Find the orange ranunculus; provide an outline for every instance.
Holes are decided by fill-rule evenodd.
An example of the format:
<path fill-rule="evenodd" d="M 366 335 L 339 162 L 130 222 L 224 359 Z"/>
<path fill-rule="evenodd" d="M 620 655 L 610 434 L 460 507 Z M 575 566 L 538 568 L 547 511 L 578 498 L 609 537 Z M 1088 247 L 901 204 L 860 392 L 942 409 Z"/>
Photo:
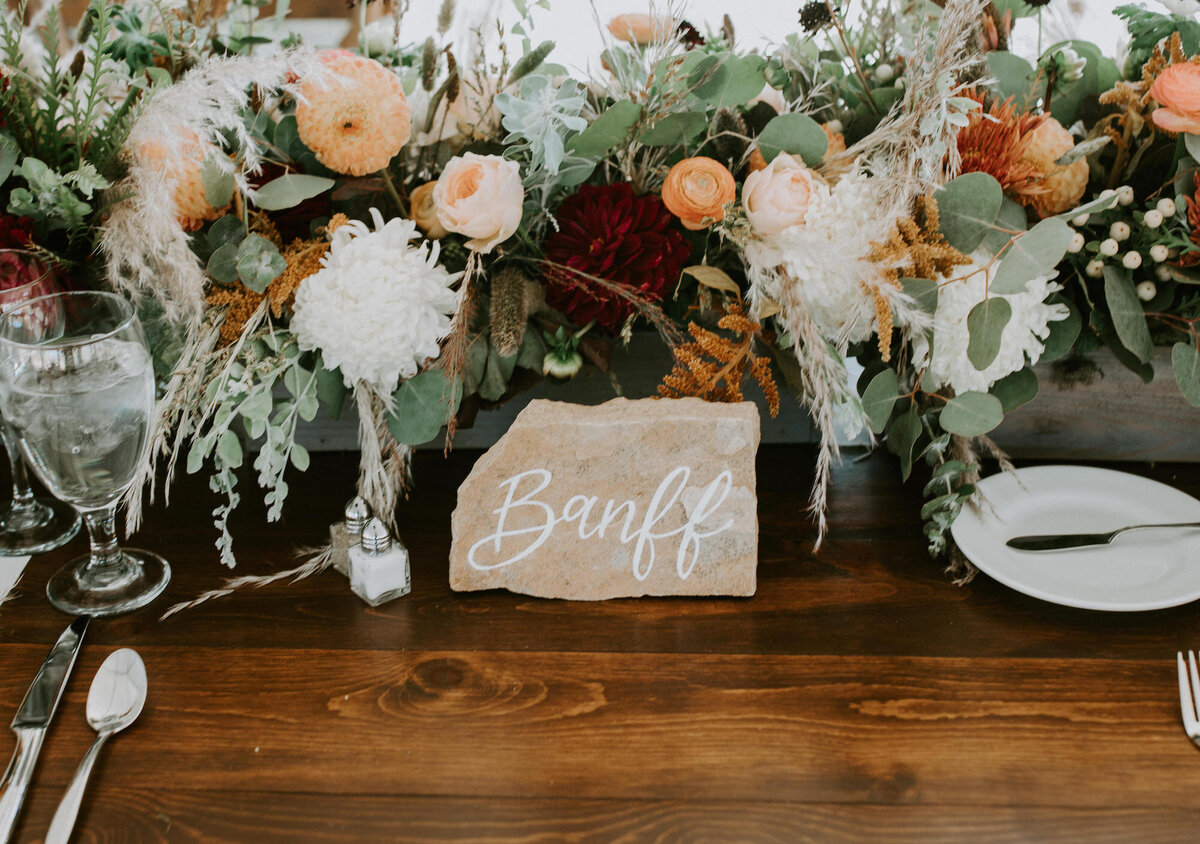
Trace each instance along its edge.
<path fill-rule="evenodd" d="M 1170 65 L 1160 73 L 1150 89 L 1150 96 L 1161 106 L 1152 113 L 1152 121 L 1160 128 L 1172 133 L 1189 133 L 1200 134 L 1200 64 L 1191 62 Z"/>
<path fill-rule="evenodd" d="M 609 21 L 607 28 L 615 38 L 638 46 L 645 46 L 663 38 L 673 32 L 675 25 L 673 21 L 662 17 L 657 18 L 647 14 L 630 13 L 616 16 Z"/>
<path fill-rule="evenodd" d="M 434 192 L 437 182 L 433 181 L 421 185 L 410 194 L 410 217 L 425 234 L 429 238 L 435 240 L 440 239 L 448 233 L 437 217 Z"/>
<path fill-rule="evenodd" d="M 667 208 L 680 219 L 683 225 L 690 230 L 700 230 L 723 218 L 725 205 L 736 199 L 736 184 L 733 176 L 725 166 L 711 158 L 701 156 L 682 160 L 670 170 L 662 188 L 662 199 Z"/>

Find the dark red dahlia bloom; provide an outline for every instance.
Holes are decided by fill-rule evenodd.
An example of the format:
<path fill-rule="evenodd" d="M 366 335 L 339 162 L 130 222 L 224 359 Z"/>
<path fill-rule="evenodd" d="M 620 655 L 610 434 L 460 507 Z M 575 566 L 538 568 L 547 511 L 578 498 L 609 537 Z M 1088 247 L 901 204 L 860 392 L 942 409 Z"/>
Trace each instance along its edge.
<path fill-rule="evenodd" d="M 9 249 L 28 247 L 33 241 L 32 221 L 28 218 L 3 213 L 0 217 L 0 248 Z"/>
<path fill-rule="evenodd" d="M 667 289 L 677 281 L 690 256 L 691 246 L 658 196 L 651 194 L 636 196 L 628 183 L 603 186 L 585 186 L 562 203 L 557 215 L 559 230 L 547 238 L 544 251 L 549 261 L 624 287 L 639 298 L 653 302 L 661 300 Z M 634 303 L 597 283 L 565 269 L 553 268 L 548 272 L 547 303 L 580 325 L 593 321 L 614 332 L 635 309 Z"/>

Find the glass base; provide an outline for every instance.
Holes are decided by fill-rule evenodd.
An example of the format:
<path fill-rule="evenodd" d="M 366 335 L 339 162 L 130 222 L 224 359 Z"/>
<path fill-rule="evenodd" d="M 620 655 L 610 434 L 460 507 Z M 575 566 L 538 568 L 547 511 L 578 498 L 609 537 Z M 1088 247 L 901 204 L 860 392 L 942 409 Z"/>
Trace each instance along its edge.
<path fill-rule="evenodd" d="M 170 568 L 166 560 L 154 553 L 141 549 L 123 548 L 122 553 L 122 564 L 102 569 L 88 569 L 90 557 L 86 555 L 69 562 L 51 577 L 46 588 L 47 596 L 54 607 L 70 615 L 112 616 L 126 613 L 146 606 L 162 593 L 170 580 Z"/>
<path fill-rule="evenodd" d="M 80 531 L 81 519 L 74 509 L 56 500 L 45 498 L 36 498 L 30 505 L 18 508 L 12 506 L 0 515 L 0 556 L 26 556 L 51 550 L 67 543 Z"/>

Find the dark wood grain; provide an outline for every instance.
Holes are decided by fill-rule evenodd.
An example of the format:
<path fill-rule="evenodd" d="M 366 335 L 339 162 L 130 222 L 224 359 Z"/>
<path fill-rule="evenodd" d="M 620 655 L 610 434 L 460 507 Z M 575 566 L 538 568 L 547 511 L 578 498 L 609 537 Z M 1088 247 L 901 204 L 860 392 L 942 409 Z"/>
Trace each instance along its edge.
<path fill-rule="evenodd" d="M 1190 841 L 1200 819 L 1200 755 L 1180 729 L 1173 658 L 1176 648 L 1200 646 L 1197 606 L 1130 615 L 1070 610 L 1023 597 L 984 578 L 956 587 L 925 554 L 919 527 L 919 485 L 901 486 L 894 463 L 878 456 L 844 463 L 834 476 L 831 539 L 814 558 L 814 532 L 803 516 L 813 457 L 808 448 L 770 446 L 759 457 L 761 548 L 759 594 L 752 599 L 651 599 L 579 604 L 498 593 L 454 594 L 447 586 L 448 528 L 457 486 L 478 454 L 418 455 L 416 496 L 400 512 L 400 530 L 414 558 L 414 594 L 374 610 L 360 604 L 337 573 L 236 594 L 159 622 L 161 608 L 215 586 L 227 572 L 217 563 L 208 513 L 215 502 L 202 477 L 182 478 L 167 509 L 155 506 L 134 542 L 166 553 L 176 570 L 169 592 L 152 610 L 95 624 L 44 750 L 18 840 L 38 841 L 91 734 L 82 716 L 89 678 L 112 648 L 135 646 L 146 661 L 152 689 L 143 719 L 106 749 L 81 818 L 82 840 L 97 841 L 1036 841 Z M 293 546 L 319 542 L 353 486 L 354 456 L 324 453 L 294 484 L 284 524 L 266 526 L 246 478 L 247 506 L 239 518 L 240 571 L 266 572 L 289 562 Z M 67 622 L 40 595 L 47 575 L 83 545 L 33 559 L 16 597 L 0 609 L 0 722 L 10 718 L 46 650 Z M 1200 494 L 1200 468 L 1162 464 L 1127 468 Z"/>

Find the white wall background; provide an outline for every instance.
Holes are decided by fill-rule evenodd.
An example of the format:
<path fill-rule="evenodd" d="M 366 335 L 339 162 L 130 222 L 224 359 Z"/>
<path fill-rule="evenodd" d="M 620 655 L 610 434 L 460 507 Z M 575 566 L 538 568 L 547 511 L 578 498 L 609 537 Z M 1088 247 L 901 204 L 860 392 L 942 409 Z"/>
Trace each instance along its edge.
<path fill-rule="evenodd" d="M 550 10 L 534 9 L 535 39 L 551 39 L 558 45 L 552 59 L 574 70 L 595 66 L 603 43 L 592 10 L 602 23 L 624 12 L 649 12 L 651 0 L 554 0 Z M 725 13 L 730 14 L 741 46 L 759 47 L 782 40 L 787 34 L 798 31 L 798 10 L 802 0 L 691 0 L 685 4 L 685 16 L 703 32 L 706 24 L 717 30 Z M 1069 36 L 1096 42 L 1110 56 L 1126 38 L 1122 22 L 1111 14 L 1115 7 L 1131 0 L 1054 0 L 1043 12 L 1043 47 Z M 474 21 L 502 19 L 509 25 L 517 18 L 511 0 L 459 0 L 455 29 L 464 32 Z M 433 31 L 441 0 L 414 0 L 403 24 L 402 37 L 416 41 Z M 1020 19 L 1014 30 L 1014 50 L 1031 59 L 1036 55 L 1038 26 L 1035 19 Z M 852 0 L 843 7 L 852 18 L 859 4 Z"/>

